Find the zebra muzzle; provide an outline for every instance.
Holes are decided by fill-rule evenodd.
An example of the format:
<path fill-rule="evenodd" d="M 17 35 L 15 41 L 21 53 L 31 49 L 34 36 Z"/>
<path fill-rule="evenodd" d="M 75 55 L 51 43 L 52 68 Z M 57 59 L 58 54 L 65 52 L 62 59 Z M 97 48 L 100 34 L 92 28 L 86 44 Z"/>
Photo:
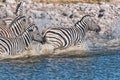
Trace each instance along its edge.
<path fill-rule="evenodd" d="M 97 32 L 95 33 L 99 33 L 101 30 L 101 29 L 99 26 L 98 29 L 94 30 Z"/>

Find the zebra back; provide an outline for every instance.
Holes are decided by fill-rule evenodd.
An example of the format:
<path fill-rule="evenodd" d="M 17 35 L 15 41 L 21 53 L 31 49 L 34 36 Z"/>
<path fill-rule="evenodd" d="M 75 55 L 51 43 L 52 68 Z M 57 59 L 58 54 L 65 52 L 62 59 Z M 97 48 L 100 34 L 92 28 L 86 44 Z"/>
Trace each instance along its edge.
<path fill-rule="evenodd" d="M 1 19 L 0 26 L 0 36 L 9 37 L 15 37 L 13 33 L 11 31 L 6 24 L 8 24 L 4 21 L 2 20 L 4 19 Z"/>
<path fill-rule="evenodd" d="M 13 20 L 15 19 L 13 18 L 10 17 L 2 19 L 6 27 L 8 28 Z"/>
<path fill-rule="evenodd" d="M 43 33 L 43 44 L 47 43 L 48 44 L 52 45 L 55 49 L 57 49 L 60 48 L 58 49 L 66 48 L 72 45 L 73 45 L 74 41 L 75 42 L 77 35 L 78 37 L 76 30 L 73 28 L 63 28 L 59 27 L 61 28 L 49 28 L 45 31 Z"/>
<path fill-rule="evenodd" d="M 7 26 L 1 26 L 0 29 L 0 36 L 9 37 L 15 37 L 14 34 L 10 31 L 11 30 L 5 27 Z"/>

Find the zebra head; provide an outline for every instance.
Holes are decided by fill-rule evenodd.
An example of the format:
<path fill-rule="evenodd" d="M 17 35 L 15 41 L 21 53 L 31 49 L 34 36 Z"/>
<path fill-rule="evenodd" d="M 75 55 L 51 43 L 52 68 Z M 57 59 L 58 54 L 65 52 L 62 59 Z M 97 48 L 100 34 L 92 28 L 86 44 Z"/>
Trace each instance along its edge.
<path fill-rule="evenodd" d="M 28 33 L 30 34 L 33 41 L 40 42 L 40 44 L 43 40 L 42 41 L 42 36 L 39 31 L 38 27 L 34 24 L 31 24 L 29 28 L 28 29 Z"/>
<path fill-rule="evenodd" d="M 88 29 L 88 30 L 98 32 L 102 31 L 101 30 L 100 26 L 96 23 L 95 23 L 91 17 L 93 16 L 87 15 L 86 15 L 82 17 L 81 22 L 85 23 L 87 25 Z"/>

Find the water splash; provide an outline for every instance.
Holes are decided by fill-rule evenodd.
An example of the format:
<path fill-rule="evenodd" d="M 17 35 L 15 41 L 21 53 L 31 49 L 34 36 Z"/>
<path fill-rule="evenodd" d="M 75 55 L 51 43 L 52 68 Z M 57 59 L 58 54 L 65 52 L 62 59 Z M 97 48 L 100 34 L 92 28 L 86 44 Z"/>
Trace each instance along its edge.
<path fill-rule="evenodd" d="M 105 44 L 109 47 L 112 47 L 114 49 L 120 49 L 119 45 L 120 47 L 120 19 L 116 19 L 113 23 L 114 24 L 110 27 L 112 28 L 111 32 L 112 34 L 110 35 L 114 38 L 112 39 Z"/>
<path fill-rule="evenodd" d="M 112 32 L 115 39 L 120 39 L 120 18 L 118 21 L 117 19 L 114 23 L 113 27 L 112 28 Z"/>

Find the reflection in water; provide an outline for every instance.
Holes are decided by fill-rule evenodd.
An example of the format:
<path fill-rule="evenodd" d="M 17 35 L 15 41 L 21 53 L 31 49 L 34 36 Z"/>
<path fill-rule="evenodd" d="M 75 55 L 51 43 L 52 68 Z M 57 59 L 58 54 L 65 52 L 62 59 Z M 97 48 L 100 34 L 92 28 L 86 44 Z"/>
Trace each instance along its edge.
<path fill-rule="evenodd" d="M 71 58 L 66 57 L 62 58 L 55 57 L 49 58 L 48 57 L 44 58 L 41 57 L 31 58 L 36 60 L 27 59 L 29 60 L 20 59 L 22 60 L 6 60 L 0 61 L 0 79 L 3 80 L 119 80 L 120 78 L 120 56 L 117 51 L 111 55 L 105 55 L 82 57 L 77 57 L 77 55 L 74 57 L 69 57 Z M 111 52 L 111 51 L 109 52 L 104 52 L 108 54 Z M 88 53 L 91 54 L 92 54 L 92 52 Z M 99 50 L 98 52 L 100 52 Z M 94 54 L 96 54 L 95 52 Z M 116 55 L 113 55 L 114 54 Z"/>

